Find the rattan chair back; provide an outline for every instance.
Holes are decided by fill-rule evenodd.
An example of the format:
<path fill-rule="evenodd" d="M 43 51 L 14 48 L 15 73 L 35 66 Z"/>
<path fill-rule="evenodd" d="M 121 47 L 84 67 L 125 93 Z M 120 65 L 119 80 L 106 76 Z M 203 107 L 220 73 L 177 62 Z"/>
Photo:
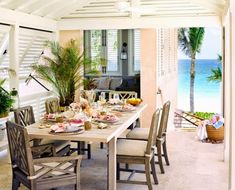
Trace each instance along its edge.
<path fill-rule="evenodd" d="M 32 155 L 29 142 L 29 138 L 28 137 L 26 128 L 22 126 L 16 124 L 12 122 L 8 121 L 6 124 L 7 133 L 9 146 L 11 160 L 12 166 L 13 168 L 17 168 L 18 169 L 26 175 L 32 175 L 34 170 L 33 168 L 32 159 Z"/>
<path fill-rule="evenodd" d="M 19 125 L 26 126 L 30 125 L 34 123 L 35 123 L 35 119 L 34 115 L 33 108 L 32 106 L 24 106 L 26 107 L 22 107 L 15 110 L 14 111 L 15 122 Z"/>
<path fill-rule="evenodd" d="M 46 112 L 47 114 L 52 113 L 59 113 L 60 111 L 60 106 L 59 99 L 57 98 L 50 98 L 46 100 L 45 103 Z"/>
<path fill-rule="evenodd" d="M 167 130 L 168 122 L 169 113 L 170 109 L 170 101 L 167 101 L 163 106 L 161 118 L 160 124 L 157 137 L 160 139 L 164 136 Z"/>
<path fill-rule="evenodd" d="M 158 109 L 153 113 L 152 117 L 150 129 L 149 133 L 147 146 L 146 150 L 146 154 L 149 154 L 150 155 L 152 151 L 152 147 L 154 147 L 156 143 L 157 132 L 158 130 L 159 123 L 160 113 L 160 109 Z"/>

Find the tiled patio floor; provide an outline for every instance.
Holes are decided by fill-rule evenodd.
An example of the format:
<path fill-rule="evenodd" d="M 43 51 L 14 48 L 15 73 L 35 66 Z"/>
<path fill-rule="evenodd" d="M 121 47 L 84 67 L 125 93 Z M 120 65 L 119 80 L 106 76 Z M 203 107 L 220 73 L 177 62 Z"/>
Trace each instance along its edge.
<path fill-rule="evenodd" d="M 228 168 L 227 164 L 223 162 L 223 144 L 201 143 L 195 139 L 195 132 L 189 132 L 175 131 L 173 132 L 169 132 L 168 137 L 168 147 L 170 163 L 170 166 L 165 166 L 165 174 L 160 174 L 158 166 L 157 166 L 159 185 L 153 185 L 153 188 L 159 190 L 228 190 Z M 99 148 L 99 144 L 92 144 L 92 160 L 83 159 L 81 170 L 81 181 L 83 190 L 106 190 L 106 149 L 100 150 Z M 6 153 L 6 151 L 0 153 L 0 190 L 11 190 L 11 172 Z M 147 190 L 147 186 L 140 185 L 118 184 L 118 190 Z M 138 179 L 145 180 L 145 174 L 135 174 L 134 179 Z M 121 178 L 128 175 L 124 173 L 121 173 Z M 21 186 L 21 190 L 26 189 Z M 70 187 L 65 189 L 71 189 Z"/>

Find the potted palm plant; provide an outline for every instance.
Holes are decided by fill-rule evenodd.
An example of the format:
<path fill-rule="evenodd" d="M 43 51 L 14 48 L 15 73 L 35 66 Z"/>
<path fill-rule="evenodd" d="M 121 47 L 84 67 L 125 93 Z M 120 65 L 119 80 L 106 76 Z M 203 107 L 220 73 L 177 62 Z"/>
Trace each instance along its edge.
<path fill-rule="evenodd" d="M 40 59 L 40 63 L 35 63 L 32 67 L 35 72 L 37 77 L 49 83 L 53 88 L 59 97 L 61 106 L 66 106 L 74 101 L 75 91 L 79 89 L 83 85 L 84 75 L 84 71 L 90 74 L 98 72 L 98 64 L 84 57 L 84 53 L 82 53 L 80 47 L 79 42 L 75 40 L 72 40 L 67 43 L 65 47 L 63 47 L 57 42 L 51 41 L 47 41 L 46 44 L 50 51 L 50 54 L 48 55 L 43 54 Z"/>
<path fill-rule="evenodd" d="M 7 92 L 2 86 L 5 81 L 6 80 L 0 79 L 0 118 L 6 118 L 8 115 L 9 111 L 12 106 L 14 102 L 10 94 L 10 93 Z"/>

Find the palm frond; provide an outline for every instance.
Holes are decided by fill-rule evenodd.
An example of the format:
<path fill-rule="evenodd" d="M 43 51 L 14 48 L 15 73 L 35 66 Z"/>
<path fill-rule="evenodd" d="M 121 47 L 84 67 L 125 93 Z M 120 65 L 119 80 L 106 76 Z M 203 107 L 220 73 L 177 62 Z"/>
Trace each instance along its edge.
<path fill-rule="evenodd" d="M 178 44 L 180 48 L 185 54 L 186 55 L 190 57 L 191 57 L 191 49 L 189 39 L 187 34 L 188 30 L 187 28 L 180 28 L 178 32 Z"/>
<path fill-rule="evenodd" d="M 198 28 L 189 28 L 189 32 L 188 33 L 191 46 L 192 50 L 192 53 L 196 55 L 196 53 L 200 53 L 202 44 L 203 42 L 205 32 L 204 28 L 200 27 Z"/>
<path fill-rule="evenodd" d="M 208 77 L 208 81 L 219 82 L 221 82 L 222 78 L 222 72 L 219 66 L 217 69 L 211 69 L 211 73 L 213 73 Z"/>

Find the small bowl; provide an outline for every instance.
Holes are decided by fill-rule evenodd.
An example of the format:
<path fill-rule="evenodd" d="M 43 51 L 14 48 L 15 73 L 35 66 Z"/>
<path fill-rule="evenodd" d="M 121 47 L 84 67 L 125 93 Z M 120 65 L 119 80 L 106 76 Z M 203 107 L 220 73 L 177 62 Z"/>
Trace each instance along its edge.
<path fill-rule="evenodd" d="M 143 101 L 143 100 L 139 98 L 135 99 L 131 98 L 132 99 L 128 99 L 127 102 L 128 103 L 134 106 L 136 106 L 142 103 Z"/>

